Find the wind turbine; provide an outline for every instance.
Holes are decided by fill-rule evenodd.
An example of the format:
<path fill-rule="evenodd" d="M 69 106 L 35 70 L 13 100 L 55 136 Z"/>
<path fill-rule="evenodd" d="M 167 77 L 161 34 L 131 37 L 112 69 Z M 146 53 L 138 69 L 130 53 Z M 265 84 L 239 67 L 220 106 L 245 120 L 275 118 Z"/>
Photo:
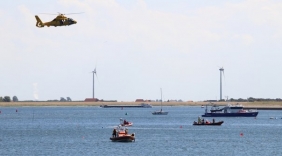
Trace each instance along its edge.
<path fill-rule="evenodd" d="M 97 78 L 96 66 L 95 69 L 92 71 L 93 75 L 93 100 L 95 98 L 94 93 L 94 82 L 95 78 L 94 80 L 95 74 Z"/>
<path fill-rule="evenodd" d="M 220 70 L 220 102 L 222 99 L 222 72 L 224 76 L 224 68 L 222 67 L 218 70 Z"/>

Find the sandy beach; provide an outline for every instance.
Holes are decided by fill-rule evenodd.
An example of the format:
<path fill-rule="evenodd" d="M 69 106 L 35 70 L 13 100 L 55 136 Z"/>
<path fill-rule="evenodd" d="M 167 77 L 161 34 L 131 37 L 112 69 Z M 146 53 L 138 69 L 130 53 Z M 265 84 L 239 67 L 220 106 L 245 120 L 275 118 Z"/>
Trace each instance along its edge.
<path fill-rule="evenodd" d="M 91 106 L 110 105 L 138 105 L 142 103 L 143 102 L 86 102 L 78 101 L 80 102 L 73 101 L 71 102 L 0 102 L 0 107 L 12 107 L 31 106 Z M 243 105 L 245 107 L 249 107 L 254 108 L 258 107 L 273 108 L 282 108 L 282 102 L 229 102 L 229 103 L 234 105 L 238 103 Z M 208 102 L 163 102 L 163 106 L 193 106 L 210 105 L 210 103 Z M 159 106 L 162 104 L 159 102 L 147 102 L 150 104 L 154 106 Z M 213 104 L 219 105 L 223 106 L 227 104 L 227 102 L 213 102 Z"/>

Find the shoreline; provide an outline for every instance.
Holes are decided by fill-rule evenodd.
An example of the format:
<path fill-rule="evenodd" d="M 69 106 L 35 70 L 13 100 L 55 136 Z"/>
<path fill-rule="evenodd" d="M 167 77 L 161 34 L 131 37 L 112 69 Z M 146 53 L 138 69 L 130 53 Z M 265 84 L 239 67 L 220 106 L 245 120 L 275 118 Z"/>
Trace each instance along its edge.
<path fill-rule="evenodd" d="M 64 102 L 38 102 L 34 101 L 36 102 L 0 102 L 0 107 L 14 107 L 35 106 L 90 106 L 111 105 L 139 105 L 142 103 L 148 103 L 152 105 L 153 106 L 161 106 L 161 102 L 84 102 L 80 101 Z M 238 104 L 237 103 L 242 105 L 246 108 L 281 108 L 282 110 L 282 102 L 214 102 L 212 103 L 220 106 L 224 106 L 228 104 L 227 103 L 234 105 Z M 210 102 L 163 102 L 162 105 L 165 106 L 207 106 L 205 105 L 211 106 Z"/>

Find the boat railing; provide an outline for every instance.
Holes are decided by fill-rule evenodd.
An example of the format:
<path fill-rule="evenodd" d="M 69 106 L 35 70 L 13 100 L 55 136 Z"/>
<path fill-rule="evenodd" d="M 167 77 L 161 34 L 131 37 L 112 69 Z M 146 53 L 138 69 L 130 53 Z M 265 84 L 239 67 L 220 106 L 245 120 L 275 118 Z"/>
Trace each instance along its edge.
<path fill-rule="evenodd" d="M 252 112 L 258 112 L 257 109 L 250 109 L 247 111 Z"/>
<path fill-rule="evenodd" d="M 228 104 L 227 106 L 230 107 L 243 107 L 243 105 L 237 103 L 236 105 L 233 105 L 229 103 Z"/>

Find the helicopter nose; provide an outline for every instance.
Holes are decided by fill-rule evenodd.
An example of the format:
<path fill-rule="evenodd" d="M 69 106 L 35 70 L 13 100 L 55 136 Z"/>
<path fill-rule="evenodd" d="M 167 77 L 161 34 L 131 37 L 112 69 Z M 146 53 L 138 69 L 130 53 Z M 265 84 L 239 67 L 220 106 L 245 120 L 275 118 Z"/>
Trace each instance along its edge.
<path fill-rule="evenodd" d="M 78 23 L 76 22 L 78 21 L 73 21 L 74 24 Z"/>

